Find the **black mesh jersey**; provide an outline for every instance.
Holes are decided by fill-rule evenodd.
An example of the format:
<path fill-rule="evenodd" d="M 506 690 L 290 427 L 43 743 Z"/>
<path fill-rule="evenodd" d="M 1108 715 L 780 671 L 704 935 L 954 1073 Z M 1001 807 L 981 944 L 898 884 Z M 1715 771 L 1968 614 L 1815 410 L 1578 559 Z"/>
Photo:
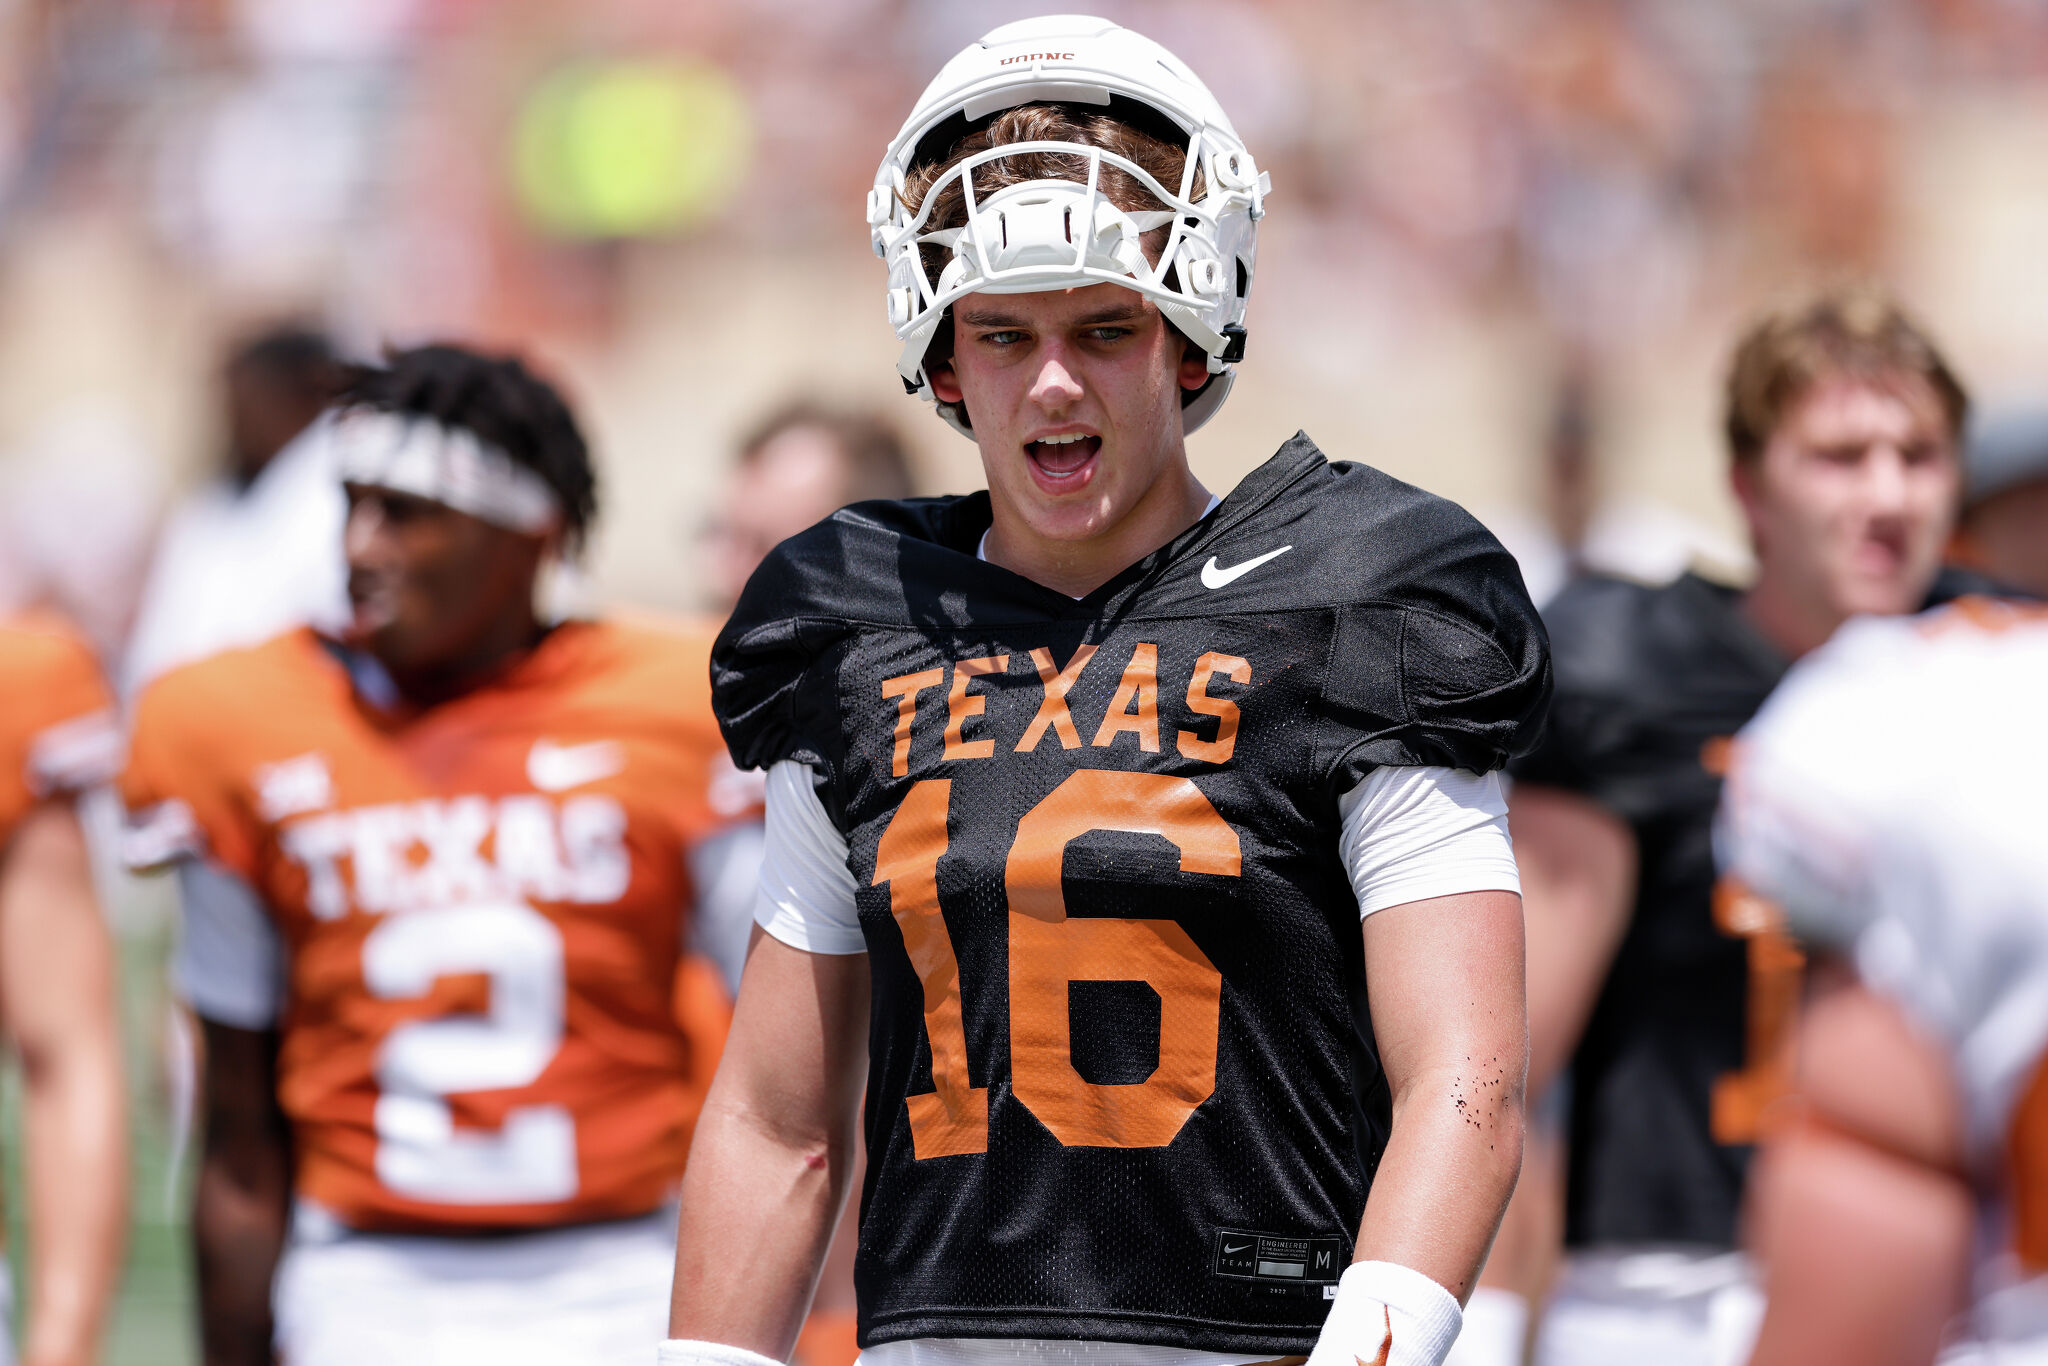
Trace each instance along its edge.
<path fill-rule="evenodd" d="M 1544 611 L 1553 644 L 1558 686 L 1542 741 L 1510 767 L 1517 780 L 1573 790 L 1609 809 L 1632 829 L 1638 846 L 1638 884 L 1632 919 L 1571 1064 L 1566 1235 L 1567 1243 L 1687 1243 L 1732 1247 L 1753 1129 L 1743 1073 L 1754 1064 L 1749 1023 L 1752 974 L 1783 967 L 1782 949 L 1731 934 L 1716 923 L 1711 827 L 1721 788 L 1716 751 L 1754 715 L 1789 663 L 1746 622 L 1737 591 L 1689 574 L 1657 588 L 1595 575 L 1573 581 Z M 1932 602 L 1983 583 L 1949 571 L 1937 582 Z"/>
<path fill-rule="evenodd" d="M 865 1129 L 869 1154 L 856 1269 L 862 1344 L 929 1336 L 1080 1338 L 1281 1355 L 1310 1349 L 1352 1244 L 1390 1117 L 1369 1031 L 1357 907 L 1337 853 L 1339 795 L 1380 764 L 1427 764 L 1491 771 L 1530 742 L 1549 689 L 1545 637 L 1510 557 L 1457 507 L 1358 464 L 1332 463 L 1297 435 L 1197 525 L 1078 602 L 975 557 L 991 516 L 987 495 L 855 505 L 786 543 L 756 573 L 713 653 L 715 704 L 735 759 L 745 768 L 793 757 L 814 767 L 824 803 L 847 838 L 874 982 Z"/>

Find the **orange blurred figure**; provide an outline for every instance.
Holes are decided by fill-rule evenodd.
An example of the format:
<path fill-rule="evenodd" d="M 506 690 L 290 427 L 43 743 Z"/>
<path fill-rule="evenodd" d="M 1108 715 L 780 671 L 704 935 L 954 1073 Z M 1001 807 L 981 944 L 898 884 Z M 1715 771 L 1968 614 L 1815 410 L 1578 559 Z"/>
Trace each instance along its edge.
<path fill-rule="evenodd" d="M 720 745 L 709 711 L 705 638 L 605 620 L 542 621 L 535 608 L 536 579 L 549 558 L 577 548 L 596 509 L 595 480 L 574 418 L 555 391 L 516 361 L 426 346 L 393 355 L 349 392 L 332 424 L 349 509 L 345 539 L 353 620 L 342 640 L 303 629 L 166 673 L 140 699 L 125 788 L 134 866 L 179 868 L 187 924 L 175 972 L 206 1034 L 205 1133 L 193 1214 L 205 1359 L 210 1363 L 455 1359 L 564 1363 L 609 1361 L 661 1323 L 673 1234 L 667 1212 L 725 1027 L 728 1007 L 714 972 L 689 958 L 696 851 L 740 817 L 712 798 Z"/>
<path fill-rule="evenodd" d="M 21 1064 L 31 1292 L 22 1340 L 24 1366 L 81 1366 L 96 1361 L 120 1261 L 128 1197 L 126 1111 L 114 990 L 113 951 L 93 889 L 87 847 L 73 803 L 81 791 L 110 777 L 119 755 L 110 699 L 90 650 L 54 617 L 0 619 L 0 1024 Z M 11 1331 L 0 1312 L 0 1342 Z"/>

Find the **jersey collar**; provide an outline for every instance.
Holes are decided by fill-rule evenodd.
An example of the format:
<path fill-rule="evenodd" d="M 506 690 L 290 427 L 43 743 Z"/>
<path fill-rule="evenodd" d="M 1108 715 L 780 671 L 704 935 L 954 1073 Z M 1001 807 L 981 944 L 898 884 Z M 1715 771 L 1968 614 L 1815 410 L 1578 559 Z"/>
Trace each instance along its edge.
<path fill-rule="evenodd" d="M 992 522 L 991 506 L 986 491 L 949 501 L 929 533 L 933 542 L 972 558 L 976 572 L 1000 577 L 1007 587 L 1030 594 L 1054 615 L 1094 615 L 1148 586 L 1179 563 L 1206 553 L 1208 547 L 1268 507 L 1291 487 L 1329 462 L 1312 440 L 1299 430 L 1186 530 L 1161 547 L 1131 564 L 1087 594 L 1075 599 L 986 560 L 980 550 Z"/>

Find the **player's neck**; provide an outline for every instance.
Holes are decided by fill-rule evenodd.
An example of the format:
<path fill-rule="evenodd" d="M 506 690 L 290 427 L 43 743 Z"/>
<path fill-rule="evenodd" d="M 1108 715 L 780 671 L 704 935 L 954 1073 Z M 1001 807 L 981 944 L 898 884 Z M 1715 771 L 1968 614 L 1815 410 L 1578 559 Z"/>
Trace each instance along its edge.
<path fill-rule="evenodd" d="M 530 608 L 495 619 L 469 647 L 423 668 L 399 669 L 384 665 L 399 695 L 416 706 L 430 706 L 459 697 L 495 679 L 528 655 L 547 632 Z"/>
<path fill-rule="evenodd" d="M 1766 572 L 1742 599 L 1742 612 L 1753 628 L 1789 660 L 1795 660 L 1826 642 L 1846 618 L 1830 605 L 1810 599 Z"/>
<path fill-rule="evenodd" d="M 1182 461 L 1173 473 L 1159 480 L 1123 518 L 1096 535 L 1080 540 L 1066 540 L 1036 535 L 1023 518 L 998 505 L 985 544 L 987 560 L 1071 597 L 1082 597 L 1163 546 L 1200 520 L 1211 503 L 1211 496 Z"/>

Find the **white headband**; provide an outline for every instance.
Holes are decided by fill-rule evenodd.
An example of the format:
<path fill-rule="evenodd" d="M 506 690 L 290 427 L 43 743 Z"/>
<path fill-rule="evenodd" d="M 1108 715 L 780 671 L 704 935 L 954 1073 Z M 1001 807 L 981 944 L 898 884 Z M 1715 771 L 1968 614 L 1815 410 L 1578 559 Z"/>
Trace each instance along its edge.
<path fill-rule="evenodd" d="M 405 493 L 440 504 L 502 528 L 530 535 L 545 535 L 561 525 L 562 507 L 558 495 L 539 475 L 463 428 L 444 425 L 426 416 L 369 409 L 353 409 L 342 413 L 333 426 L 340 480 Z"/>

